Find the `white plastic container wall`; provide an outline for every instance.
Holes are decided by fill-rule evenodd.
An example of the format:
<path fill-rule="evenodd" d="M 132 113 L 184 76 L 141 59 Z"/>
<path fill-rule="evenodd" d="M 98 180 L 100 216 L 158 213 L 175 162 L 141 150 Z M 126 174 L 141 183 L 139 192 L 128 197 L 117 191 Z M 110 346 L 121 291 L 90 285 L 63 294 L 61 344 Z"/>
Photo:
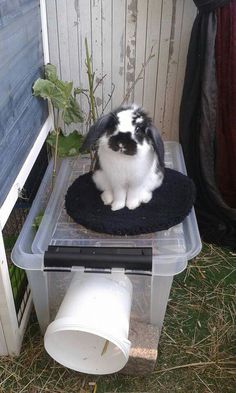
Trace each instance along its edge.
<path fill-rule="evenodd" d="M 49 324 L 56 317 L 61 304 L 76 272 L 88 276 L 89 272 L 83 273 L 85 268 L 72 266 L 71 271 L 45 268 L 44 263 L 44 255 L 49 245 L 56 246 L 83 247 L 127 247 L 134 248 L 138 247 L 151 248 L 152 252 L 152 271 L 139 274 L 131 271 L 121 272 L 126 274 L 132 284 L 133 292 L 133 298 L 131 307 L 130 322 L 132 327 L 132 321 L 140 321 L 147 324 L 155 325 L 161 331 L 172 282 L 174 276 L 185 269 L 188 261 L 197 255 L 201 249 L 201 242 L 195 217 L 194 208 L 182 223 L 166 231 L 136 236 L 128 236 L 122 237 L 102 234 L 93 232 L 73 222 L 68 216 L 64 208 L 64 196 L 70 184 L 80 175 L 89 170 L 89 158 L 82 157 L 78 160 L 67 159 L 63 161 L 52 196 L 48 197 L 51 181 L 51 168 L 49 167 L 42 184 L 19 237 L 12 252 L 12 258 L 15 264 L 27 271 L 29 281 L 37 315 L 42 332 L 45 332 Z M 165 147 L 165 165 L 186 174 L 181 147 L 177 142 L 166 142 Z M 44 216 L 36 235 L 32 227 L 35 218 L 41 210 L 45 210 Z M 102 273 L 114 275 L 118 272 L 112 271 Z"/>

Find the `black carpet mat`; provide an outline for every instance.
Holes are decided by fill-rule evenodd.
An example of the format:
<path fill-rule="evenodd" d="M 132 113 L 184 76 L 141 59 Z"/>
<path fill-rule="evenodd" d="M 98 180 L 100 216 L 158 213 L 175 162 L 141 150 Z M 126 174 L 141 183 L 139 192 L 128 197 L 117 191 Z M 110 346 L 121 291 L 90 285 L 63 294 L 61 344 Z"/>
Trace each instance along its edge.
<path fill-rule="evenodd" d="M 134 210 L 130 210 L 126 207 L 117 211 L 112 211 L 110 206 L 105 206 L 102 201 L 100 196 L 101 192 L 98 191 L 93 181 L 91 172 L 85 174 L 76 179 L 72 185 L 68 189 L 65 199 L 65 204 L 67 212 L 76 222 L 93 231 L 116 235 L 135 235 L 165 230 L 183 221 L 185 217 L 189 214 L 195 200 L 195 187 L 193 182 L 186 176 L 174 170 L 166 168 L 164 180 L 161 187 L 157 188 L 153 193 L 153 197 L 149 203 L 143 204 Z"/>

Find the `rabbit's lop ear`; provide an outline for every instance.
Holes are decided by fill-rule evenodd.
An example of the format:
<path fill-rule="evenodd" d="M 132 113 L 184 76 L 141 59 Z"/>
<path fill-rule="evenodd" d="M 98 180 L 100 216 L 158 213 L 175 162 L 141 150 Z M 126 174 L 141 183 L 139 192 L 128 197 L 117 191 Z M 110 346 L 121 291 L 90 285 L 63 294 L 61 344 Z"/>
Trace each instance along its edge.
<path fill-rule="evenodd" d="M 89 130 L 81 147 L 80 150 L 82 152 L 88 149 L 95 144 L 100 137 L 109 129 L 110 129 L 112 124 L 110 123 L 114 122 L 113 117 L 114 115 L 110 113 L 110 114 L 105 115 L 98 119 L 95 124 L 92 125 Z"/>
<path fill-rule="evenodd" d="M 163 169 L 164 169 L 164 144 L 160 134 L 158 130 L 153 125 L 146 127 L 146 133 L 147 135 L 150 139 L 152 143 L 154 149 L 158 157 L 160 167 Z"/>

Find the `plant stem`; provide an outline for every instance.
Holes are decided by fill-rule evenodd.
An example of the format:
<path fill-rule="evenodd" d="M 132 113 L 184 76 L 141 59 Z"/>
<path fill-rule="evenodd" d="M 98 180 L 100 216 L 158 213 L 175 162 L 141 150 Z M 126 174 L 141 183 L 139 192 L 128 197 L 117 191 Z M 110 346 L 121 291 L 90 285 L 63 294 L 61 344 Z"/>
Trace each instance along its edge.
<path fill-rule="evenodd" d="M 104 113 L 112 98 L 113 94 L 115 90 L 115 85 L 116 84 L 112 83 L 112 89 L 110 94 L 108 94 L 108 98 L 109 97 L 102 111 L 102 115 Z"/>
<path fill-rule="evenodd" d="M 174 370 L 185 368 L 194 367 L 199 367 L 211 365 L 215 365 L 218 363 L 215 361 L 210 361 L 206 362 L 201 362 L 185 364 L 172 367 L 155 371 L 152 373 L 155 374 L 167 372 Z M 221 362 L 221 364 L 228 363 L 226 362 Z"/>
<path fill-rule="evenodd" d="M 54 129 L 56 134 L 55 147 L 53 159 L 53 165 L 52 182 L 52 188 L 54 188 L 55 181 L 56 175 L 57 164 L 58 148 L 59 136 L 60 132 L 59 125 L 59 109 L 58 109 L 56 114 L 56 116 L 54 112 Z"/>
<path fill-rule="evenodd" d="M 145 69 L 149 63 L 151 59 L 155 56 L 153 53 L 153 47 L 152 45 L 150 52 L 150 53 L 146 61 L 143 63 L 139 73 L 137 77 L 134 81 L 131 86 L 126 93 L 126 94 L 120 105 L 121 106 L 125 104 L 125 103 L 128 99 L 134 89 L 135 86 L 140 79 L 142 79 L 142 76 L 145 70 Z"/>
<path fill-rule="evenodd" d="M 58 147 L 58 143 L 59 139 L 60 130 L 57 126 L 55 130 L 56 133 L 55 148 L 53 160 L 53 166 L 52 183 L 52 188 L 54 187 L 55 183 L 56 174 L 57 164 Z"/>
<path fill-rule="evenodd" d="M 97 121 L 96 120 L 95 104 L 94 95 L 94 86 L 93 88 L 94 76 L 92 72 L 91 61 L 91 59 L 89 53 L 87 38 L 85 38 L 86 57 L 86 64 L 88 77 L 89 87 L 90 106 L 90 109 L 92 117 L 93 122 Z"/>

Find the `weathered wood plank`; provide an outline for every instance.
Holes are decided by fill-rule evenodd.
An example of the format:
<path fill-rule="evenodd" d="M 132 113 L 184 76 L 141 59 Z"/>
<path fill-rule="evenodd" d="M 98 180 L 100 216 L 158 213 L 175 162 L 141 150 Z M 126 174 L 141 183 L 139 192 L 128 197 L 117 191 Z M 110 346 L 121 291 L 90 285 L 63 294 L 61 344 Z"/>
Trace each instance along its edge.
<path fill-rule="evenodd" d="M 96 90 L 95 93 L 95 99 L 97 110 L 98 115 L 102 113 L 103 91 L 102 84 L 101 82 L 103 74 L 102 57 L 102 20 L 101 16 L 102 8 L 101 0 L 93 0 L 91 6 L 91 22 L 93 27 L 91 32 L 92 38 L 92 53 L 93 71 L 95 74 L 95 79 L 94 81 Z"/>
<path fill-rule="evenodd" d="M 107 107 L 106 112 L 120 104 L 129 88 L 137 77 L 152 48 L 155 55 L 146 68 L 143 79 L 139 80 L 129 100 L 144 106 L 161 130 L 165 139 L 178 139 L 178 123 L 179 111 L 186 61 L 187 50 L 192 24 L 196 14 L 196 8 L 193 2 L 182 0 L 80 0 L 61 2 L 53 0 L 47 3 L 51 61 L 55 64 L 59 64 L 65 74 L 65 67 L 69 68 L 68 74 L 77 86 L 78 82 L 81 87 L 87 88 L 88 84 L 85 63 L 85 51 L 84 40 L 87 36 L 90 51 L 93 57 L 93 67 L 97 77 L 106 76 L 102 84 L 96 91 L 97 101 L 101 112 L 108 101 L 114 83 L 115 89 L 112 99 Z M 81 96 L 80 100 L 86 115 L 88 114 L 88 103 L 86 97 Z M 64 27 L 59 27 L 59 22 L 56 18 L 57 14 L 61 17 L 60 23 L 64 23 Z M 60 56 L 66 56 L 68 50 L 67 57 L 61 63 Z M 66 43 L 66 28 L 68 30 Z"/>
<path fill-rule="evenodd" d="M 126 40 L 125 63 L 125 95 L 132 89 L 132 91 L 127 101 L 132 103 L 134 100 L 134 92 L 132 88 L 135 79 L 135 71 L 136 49 L 136 35 L 137 13 L 137 0 L 127 0 L 126 11 Z"/>
<path fill-rule="evenodd" d="M 103 76 L 106 75 L 103 81 L 103 110 L 108 102 L 105 112 L 109 112 L 111 109 L 111 99 L 109 102 L 110 95 L 112 91 L 112 1 L 107 2 L 107 0 L 102 0 L 102 17 L 101 15 L 102 21 L 102 72 Z"/>
<path fill-rule="evenodd" d="M 148 109 L 150 116 L 154 117 L 155 106 L 156 88 L 157 71 L 159 59 L 159 51 L 160 31 L 162 8 L 162 1 L 150 1 L 149 4 L 147 20 L 148 20 L 147 28 L 146 43 L 145 59 L 147 60 L 151 52 L 152 47 L 154 52 L 155 56 L 146 67 L 144 75 L 144 85 L 143 106 Z"/>
<path fill-rule="evenodd" d="M 122 101 L 124 97 L 125 79 L 125 18 L 126 10 L 125 6 L 126 2 L 125 0 L 113 0 L 112 31 L 112 82 L 114 83 L 115 87 L 114 93 L 112 99 L 112 106 L 113 108 L 119 105 Z"/>
<path fill-rule="evenodd" d="M 75 5 L 71 6 L 71 0 L 66 0 L 67 12 L 67 18 L 68 40 L 68 54 L 67 54 L 70 67 L 70 80 L 73 81 L 74 87 L 81 87 L 81 69 L 79 59 L 79 53 L 78 30 L 78 16 L 76 10 Z M 73 124 L 66 127 L 67 131 L 71 132 L 75 129 L 83 130 L 83 126 L 80 124 L 77 125 Z M 81 107 L 81 94 L 77 98 L 79 104 Z"/>
<path fill-rule="evenodd" d="M 171 25 L 170 40 L 167 77 L 166 88 L 165 100 L 164 104 L 165 112 L 163 117 L 162 130 L 162 134 L 164 139 L 169 138 L 169 135 L 172 134 L 175 140 L 177 135 L 178 130 L 175 125 L 172 125 L 173 113 L 174 112 L 175 98 L 179 93 L 176 89 L 177 81 L 177 75 L 179 58 L 180 50 L 180 41 L 182 25 L 183 10 L 184 4 L 184 0 L 176 0 L 173 4 L 173 8 Z M 175 128 L 172 130 L 172 126 Z"/>
<path fill-rule="evenodd" d="M 61 78 L 66 81 L 70 80 L 70 73 L 69 50 L 68 35 L 67 12 L 67 3 L 64 1 L 57 0 L 56 6 L 57 10 L 57 24 L 58 34 L 59 50 L 60 62 Z"/>
<path fill-rule="evenodd" d="M 86 0 L 76 0 L 75 2 L 78 14 L 78 21 L 79 43 L 79 53 L 81 72 L 81 87 L 88 90 L 88 85 L 87 70 L 85 62 L 86 58 L 85 42 L 85 38 L 87 38 L 90 55 L 92 55 L 91 31 L 91 14 L 90 1 Z M 83 108 L 85 118 L 84 131 L 85 132 L 87 131 L 86 120 L 88 118 L 89 110 L 89 106 L 87 98 L 83 94 L 81 97 L 82 108 Z"/>
<path fill-rule="evenodd" d="M 147 20 L 148 4 L 148 0 L 139 0 L 137 6 L 137 12 L 136 35 L 136 48 L 135 71 L 135 81 L 138 77 L 140 72 L 145 61 L 145 56 L 146 38 Z M 134 102 L 142 106 L 143 104 L 143 99 L 144 81 L 143 74 L 141 79 L 137 82 L 134 91 Z"/>
<path fill-rule="evenodd" d="M 163 0 L 161 20 L 160 33 L 159 53 L 158 60 L 157 78 L 156 91 L 155 101 L 154 118 L 154 123 L 160 130 L 163 134 L 163 124 L 165 115 L 166 93 L 166 85 L 168 72 L 169 52 L 171 32 L 172 12 L 173 10 L 172 3 L 167 0 Z"/>
<path fill-rule="evenodd" d="M 183 14 L 182 27 L 180 41 L 180 50 L 178 62 L 177 80 L 176 87 L 175 99 L 173 115 L 172 120 L 172 124 L 168 138 L 171 140 L 178 140 L 179 136 L 179 115 L 180 105 L 182 94 L 183 85 L 185 73 L 187 54 L 189 41 L 193 23 L 197 12 L 197 9 L 193 2 L 185 1 L 184 5 Z"/>
<path fill-rule="evenodd" d="M 67 18 L 68 40 L 68 51 L 67 55 L 69 63 L 70 69 L 70 77 L 72 81 L 73 79 L 74 85 L 74 86 L 79 87 L 81 83 L 81 78 L 79 58 L 79 53 L 78 30 L 78 17 L 75 6 L 71 6 L 71 2 L 70 0 L 66 0 L 67 12 Z"/>
<path fill-rule="evenodd" d="M 47 110 L 42 100 L 38 100 L 32 96 L 32 85 L 37 78 L 41 75 L 44 58 L 42 49 L 40 9 L 38 0 L 31 0 L 24 4 L 8 2 L 1 9 L 0 38 L 0 82 L 1 86 L 0 103 L 0 156 L 4 158 L 4 165 L 0 165 L 0 206 L 3 203 L 14 181 L 19 169 L 22 165 L 36 138 L 47 116 Z"/>
<path fill-rule="evenodd" d="M 61 75 L 60 62 L 59 47 L 58 34 L 57 17 L 57 13 L 56 0 L 52 0 L 50 1 L 46 1 L 47 19 L 48 30 L 49 50 L 49 54 L 50 62 L 56 66 L 59 76 Z"/>

